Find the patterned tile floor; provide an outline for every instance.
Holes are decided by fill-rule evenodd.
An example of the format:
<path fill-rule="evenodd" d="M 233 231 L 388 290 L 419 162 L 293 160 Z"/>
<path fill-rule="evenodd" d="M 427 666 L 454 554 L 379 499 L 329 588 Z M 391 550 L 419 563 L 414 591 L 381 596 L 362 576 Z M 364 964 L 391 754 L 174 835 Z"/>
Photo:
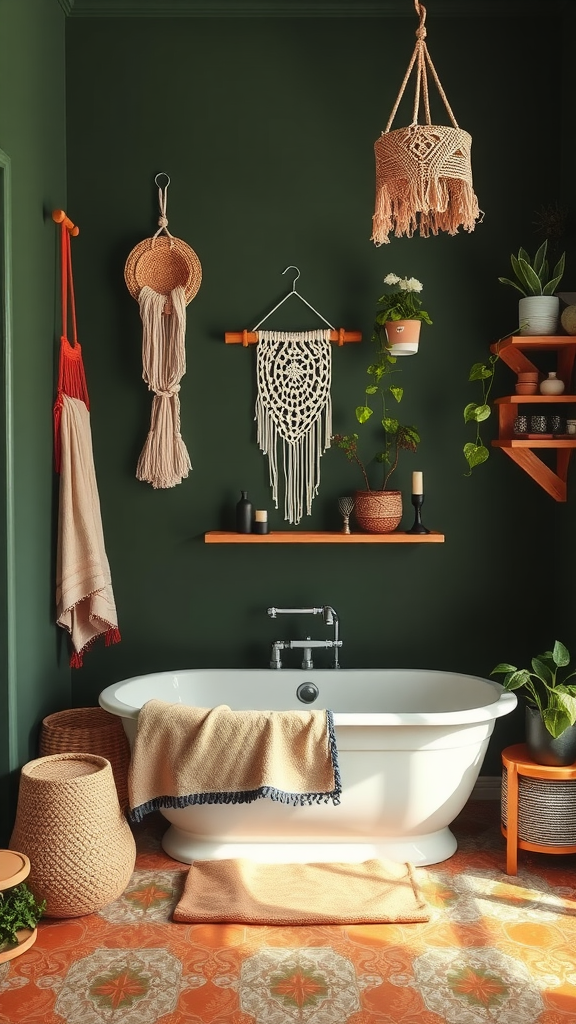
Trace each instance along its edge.
<path fill-rule="evenodd" d="M 454 825 L 460 848 L 448 862 L 417 870 L 431 908 L 431 920 L 424 924 L 339 927 L 249 927 L 237 925 L 184 925 L 171 922 L 171 913 L 181 893 L 186 867 L 168 859 L 159 846 L 163 820 L 152 815 L 136 829 L 138 852 L 136 870 L 123 896 L 97 914 L 71 920 L 43 920 L 36 944 L 21 957 L 0 966 L 0 1024 L 266 1024 L 570 1024 L 576 1023 L 576 857 L 519 853 L 519 875 L 507 877 L 497 802 L 470 803 Z"/>

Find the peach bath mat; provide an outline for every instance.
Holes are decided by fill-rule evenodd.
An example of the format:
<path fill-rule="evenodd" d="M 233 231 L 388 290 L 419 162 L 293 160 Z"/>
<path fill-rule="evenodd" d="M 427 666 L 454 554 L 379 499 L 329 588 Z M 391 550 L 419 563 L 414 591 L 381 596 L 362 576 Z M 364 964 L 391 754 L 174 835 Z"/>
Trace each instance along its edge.
<path fill-rule="evenodd" d="M 190 868 L 182 897 L 173 914 L 174 922 L 207 923 L 231 922 L 266 925 L 297 925 L 425 922 L 429 920 L 428 909 L 411 864 L 372 859 L 359 863 L 308 863 L 268 864 L 240 858 L 233 859 L 194 861 Z"/>

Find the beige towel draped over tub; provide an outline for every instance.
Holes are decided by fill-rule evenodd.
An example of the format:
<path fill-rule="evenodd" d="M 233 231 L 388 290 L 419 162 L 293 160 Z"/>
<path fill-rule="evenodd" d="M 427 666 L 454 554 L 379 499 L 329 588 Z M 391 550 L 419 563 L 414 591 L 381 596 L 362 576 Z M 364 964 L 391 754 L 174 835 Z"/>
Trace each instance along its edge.
<path fill-rule="evenodd" d="M 164 807 L 179 807 L 203 803 L 248 803 L 263 797 L 292 805 L 328 802 L 339 803 L 341 789 L 332 713 L 327 710 L 288 711 L 233 711 L 226 705 L 202 709 L 150 699 L 140 710 L 136 737 L 128 779 L 131 816 L 136 822 L 151 811 Z"/>

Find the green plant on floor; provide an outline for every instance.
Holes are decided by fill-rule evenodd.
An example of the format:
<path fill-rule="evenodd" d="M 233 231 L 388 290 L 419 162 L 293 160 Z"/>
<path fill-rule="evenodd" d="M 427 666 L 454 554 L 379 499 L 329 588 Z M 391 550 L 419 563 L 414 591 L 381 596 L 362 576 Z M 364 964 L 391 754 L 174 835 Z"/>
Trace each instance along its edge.
<path fill-rule="evenodd" d="M 511 254 L 511 264 L 515 280 L 504 277 L 498 277 L 499 282 L 511 286 L 520 292 L 524 296 L 553 295 L 563 276 L 565 267 L 565 253 L 563 253 L 550 274 L 549 265 L 547 258 L 548 239 L 546 239 L 538 249 L 532 261 L 526 249 L 520 247 L 517 257 Z"/>
<path fill-rule="evenodd" d="M 576 676 L 576 670 L 564 675 L 560 678 L 560 670 L 569 668 L 570 655 L 566 647 L 559 641 L 555 641 L 553 650 L 536 656 L 531 660 L 531 670 L 504 663 L 497 665 L 490 674 L 505 674 L 502 683 L 505 689 L 512 691 L 521 691 L 530 706 L 537 708 L 548 731 L 556 739 L 569 727 L 576 723 L 576 685 L 567 685 L 567 680 Z"/>
<path fill-rule="evenodd" d="M 10 889 L 0 892 L 0 948 L 16 944 L 18 940 L 17 932 L 22 929 L 34 929 L 46 908 L 46 901 L 38 903 L 26 884 L 23 882 Z"/>
<path fill-rule="evenodd" d="M 472 365 L 468 378 L 469 382 L 479 382 L 481 393 L 479 402 L 470 402 L 463 408 L 464 423 L 473 423 L 475 427 L 475 435 L 474 440 L 465 444 L 463 448 L 463 453 L 468 465 L 468 469 L 464 476 L 470 476 L 473 468 L 485 462 L 489 457 L 490 451 L 483 441 L 481 424 L 491 416 L 491 409 L 489 399 L 494 381 L 495 368 L 499 358 L 499 348 L 503 341 L 516 334 L 520 327 L 497 340 L 494 350 L 485 362 L 477 362 Z"/>
<path fill-rule="evenodd" d="M 428 313 L 421 309 L 421 301 L 417 294 L 423 287 L 415 278 L 403 279 L 392 273 L 383 279 L 387 285 L 399 285 L 397 291 L 380 296 L 371 339 L 376 347 L 376 357 L 368 366 L 366 371 L 370 379 L 365 388 L 365 399 L 355 410 L 356 419 L 361 426 L 370 420 L 375 411 L 369 403 L 379 403 L 380 422 L 384 432 L 383 447 L 372 456 L 376 462 L 382 465 L 382 484 L 380 490 L 386 490 L 391 476 L 397 467 L 401 450 L 416 452 L 421 436 L 415 426 L 401 423 L 397 417 L 390 414 L 389 404 L 393 400 L 397 405 L 402 401 L 404 389 L 395 382 L 395 375 L 400 372 L 397 361 L 390 348 L 385 329 L 385 322 L 403 319 L 418 319 L 430 324 L 432 323 Z M 362 473 L 367 491 L 371 490 L 366 462 L 362 460 L 358 451 L 359 433 L 333 435 L 332 440 L 336 447 L 343 451 L 349 461 L 358 465 Z"/>

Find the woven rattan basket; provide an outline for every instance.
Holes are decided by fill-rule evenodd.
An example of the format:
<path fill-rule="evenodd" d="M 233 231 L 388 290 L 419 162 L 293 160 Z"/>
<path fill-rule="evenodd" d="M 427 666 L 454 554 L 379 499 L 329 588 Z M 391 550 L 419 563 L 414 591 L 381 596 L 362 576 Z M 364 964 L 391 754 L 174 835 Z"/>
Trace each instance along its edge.
<path fill-rule="evenodd" d="M 127 776 L 130 759 L 130 747 L 120 719 L 99 707 L 86 707 L 63 710 L 52 714 L 43 719 L 40 734 L 39 751 L 40 757 L 61 753 L 82 753 L 93 754 L 107 759 L 111 765 L 120 804 L 123 809 L 128 806 Z"/>
<path fill-rule="evenodd" d="M 89 754 L 65 753 L 32 760 L 22 768 L 15 825 L 9 846 L 26 854 L 30 861 L 29 884 L 37 900 L 47 900 L 46 916 L 56 918 L 81 916 L 92 913 L 116 899 L 124 890 L 133 871 L 135 860 L 135 842 L 118 802 L 110 763 L 104 758 Z"/>
<path fill-rule="evenodd" d="M 402 516 L 402 495 L 400 491 L 364 491 L 355 491 L 354 516 L 361 529 L 367 532 L 382 533 L 392 532 L 399 526 Z"/>
<path fill-rule="evenodd" d="M 146 285 L 159 294 L 168 296 L 175 287 L 180 286 L 184 288 L 186 305 L 194 298 L 200 286 L 202 278 L 201 264 L 197 255 L 188 244 L 176 237 L 161 236 L 145 239 L 133 248 L 126 261 L 124 275 L 127 287 L 133 298 L 137 299 L 142 288 Z"/>

